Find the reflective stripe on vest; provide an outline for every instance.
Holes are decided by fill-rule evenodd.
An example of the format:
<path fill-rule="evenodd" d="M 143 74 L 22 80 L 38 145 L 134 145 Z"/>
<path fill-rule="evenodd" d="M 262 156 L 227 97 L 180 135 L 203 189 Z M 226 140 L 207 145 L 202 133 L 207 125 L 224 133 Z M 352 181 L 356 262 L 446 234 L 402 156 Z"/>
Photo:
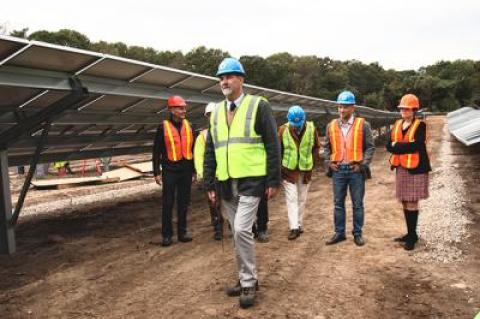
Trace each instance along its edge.
<path fill-rule="evenodd" d="M 363 134 L 364 118 L 355 118 L 354 122 L 347 135 L 345 140 L 343 136 L 338 119 L 335 119 L 330 122 L 329 129 L 329 135 L 331 150 L 330 160 L 334 162 L 346 161 L 349 162 L 361 162 L 363 159 Z"/>
<path fill-rule="evenodd" d="M 186 119 L 182 121 L 182 126 L 180 134 L 174 125 L 168 120 L 163 120 L 164 130 L 164 137 L 167 154 L 168 159 L 175 162 L 184 159 L 191 160 L 193 157 L 192 151 L 193 141 L 193 133 L 189 123 Z"/>
<path fill-rule="evenodd" d="M 282 166 L 291 170 L 298 169 L 302 171 L 308 171 L 312 170 L 313 166 L 313 159 L 312 150 L 314 143 L 314 127 L 313 122 L 306 122 L 306 126 L 304 134 L 298 148 L 295 141 L 290 132 L 290 125 L 287 123 L 282 135 L 283 153 Z"/>
<path fill-rule="evenodd" d="M 206 137 L 208 130 L 206 129 L 202 131 L 201 132 L 196 139 L 194 146 L 194 164 L 197 175 L 199 179 L 203 179 L 203 171 L 204 159 L 206 144 Z"/>
<path fill-rule="evenodd" d="M 226 101 L 220 102 L 215 109 L 210 118 L 211 132 L 214 145 L 217 165 L 216 175 L 220 181 L 224 181 L 230 178 L 237 178 L 259 176 L 266 176 L 266 153 L 262 138 L 255 131 L 255 120 L 260 101 L 264 98 L 256 96 L 246 95 L 245 96 L 236 110 L 229 128 L 227 121 L 227 108 Z"/>
<path fill-rule="evenodd" d="M 391 132 L 391 142 L 398 142 L 411 143 L 415 141 L 415 135 L 418 128 L 421 122 L 419 119 L 415 119 L 406 132 L 405 136 L 403 136 L 403 121 L 404 120 L 400 119 L 395 122 L 394 127 Z M 419 163 L 419 152 L 408 154 L 391 154 L 389 161 L 392 166 L 396 167 L 400 166 L 407 169 L 412 169 L 418 167 Z"/>

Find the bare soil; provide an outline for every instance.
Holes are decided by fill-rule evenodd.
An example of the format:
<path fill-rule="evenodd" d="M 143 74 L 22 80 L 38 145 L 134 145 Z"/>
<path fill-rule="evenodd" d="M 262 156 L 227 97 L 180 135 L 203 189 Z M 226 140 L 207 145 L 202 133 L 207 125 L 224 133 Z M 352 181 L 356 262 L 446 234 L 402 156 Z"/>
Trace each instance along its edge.
<path fill-rule="evenodd" d="M 468 234 L 460 245 L 464 255 L 460 261 L 446 263 L 430 262 L 415 262 L 414 255 L 425 249 L 422 244 L 414 252 L 407 252 L 391 240 L 405 231 L 401 206 L 394 198 L 394 176 L 387 164 L 388 154 L 379 145 L 372 167 L 373 179 L 367 182 L 365 234 L 365 247 L 356 247 L 350 235 L 347 241 L 332 247 L 324 245 L 324 241 L 332 235 L 333 227 L 331 182 L 320 168 L 316 173 L 310 190 L 305 223 L 305 233 L 295 241 L 287 241 L 288 226 L 285 199 L 282 193 L 270 203 L 270 243 L 256 245 L 260 285 L 257 303 L 252 309 L 240 309 L 236 298 L 228 298 L 222 290 L 237 280 L 231 238 L 227 237 L 223 244 L 214 240 L 204 194 L 195 187 L 189 217 L 189 227 L 194 238 L 192 243 L 176 243 L 167 249 L 149 243 L 160 234 L 160 190 L 153 195 L 141 196 L 133 201 L 62 213 L 35 215 L 22 218 L 17 230 L 18 252 L 12 256 L 0 256 L 0 318 L 327 318 L 473 318 L 480 309 L 480 181 L 479 154 L 468 150 L 452 139 L 458 158 L 458 178 L 464 180 L 469 190 L 465 203 L 473 223 L 468 226 Z M 433 117 L 429 119 L 431 152 L 434 166 L 439 163 L 438 152 L 444 121 L 444 117 Z M 348 208 L 348 226 L 351 230 L 351 208 Z M 35 205 L 36 191 L 30 194 L 33 198 L 29 205 Z M 75 189 L 57 190 L 60 195 Z M 140 181 L 124 183 L 136 187 Z M 103 186 L 87 188 L 94 192 Z M 80 195 L 86 189 L 78 187 Z"/>

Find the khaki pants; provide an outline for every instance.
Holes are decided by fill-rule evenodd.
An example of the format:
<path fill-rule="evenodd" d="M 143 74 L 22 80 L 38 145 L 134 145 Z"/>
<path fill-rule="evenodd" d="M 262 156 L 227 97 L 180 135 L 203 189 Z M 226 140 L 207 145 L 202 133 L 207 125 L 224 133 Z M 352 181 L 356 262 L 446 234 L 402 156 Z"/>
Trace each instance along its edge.
<path fill-rule="evenodd" d="M 242 287 L 251 287 L 255 286 L 257 279 L 255 248 L 255 242 L 252 231 L 252 227 L 255 220 L 259 203 L 261 198 L 252 196 L 242 196 L 238 194 L 237 180 L 232 180 L 232 198 L 228 200 L 222 199 L 224 210 L 230 224 L 233 235 L 233 240 L 240 283 Z"/>
<path fill-rule="evenodd" d="M 284 188 L 288 213 L 289 227 L 290 230 L 299 228 L 299 226 L 303 226 L 303 221 L 306 203 L 308 191 L 311 183 L 303 184 L 303 174 L 300 174 L 298 181 L 294 184 L 291 183 L 285 180 L 283 180 L 282 184 Z"/>

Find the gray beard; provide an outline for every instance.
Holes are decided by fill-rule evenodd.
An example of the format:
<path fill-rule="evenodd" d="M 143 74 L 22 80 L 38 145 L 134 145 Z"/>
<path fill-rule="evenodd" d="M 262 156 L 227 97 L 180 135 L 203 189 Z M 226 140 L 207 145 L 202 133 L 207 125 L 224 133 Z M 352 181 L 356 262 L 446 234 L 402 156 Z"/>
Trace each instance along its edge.
<path fill-rule="evenodd" d="M 223 88 L 221 89 L 224 96 L 227 97 L 232 94 L 233 90 L 230 88 Z"/>

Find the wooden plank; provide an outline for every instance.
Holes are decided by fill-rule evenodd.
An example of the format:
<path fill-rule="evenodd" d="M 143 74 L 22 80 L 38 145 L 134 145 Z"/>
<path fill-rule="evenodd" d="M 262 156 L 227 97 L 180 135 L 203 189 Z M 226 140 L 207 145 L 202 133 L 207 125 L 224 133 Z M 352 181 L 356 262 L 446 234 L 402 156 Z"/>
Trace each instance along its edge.
<path fill-rule="evenodd" d="M 78 185 L 90 183 L 103 182 L 108 179 L 107 177 L 101 176 L 95 176 L 91 177 L 85 177 L 71 178 L 51 179 L 37 180 L 30 182 L 34 187 L 39 189 L 44 188 L 52 188 L 57 187 L 61 185 Z"/>
<path fill-rule="evenodd" d="M 101 177 L 110 178 L 119 178 L 120 181 L 128 180 L 131 179 L 138 178 L 143 176 L 143 174 L 135 170 L 128 167 L 124 167 L 122 168 L 103 173 Z"/>
<path fill-rule="evenodd" d="M 57 185 L 56 189 L 66 189 L 75 187 L 79 186 L 83 186 L 89 184 L 100 184 L 115 183 L 120 181 L 120 178 L 103 178 L 89 183 L 79 184 L 65 184 Z"/>
<path fill-rule="evenodd" d="M 130 164 L 126 164 L 125 166 L 139 172 L 144 173 L 152 172 L 153 170 L 152 161 L 149 161 L 145 162 Z"/>

